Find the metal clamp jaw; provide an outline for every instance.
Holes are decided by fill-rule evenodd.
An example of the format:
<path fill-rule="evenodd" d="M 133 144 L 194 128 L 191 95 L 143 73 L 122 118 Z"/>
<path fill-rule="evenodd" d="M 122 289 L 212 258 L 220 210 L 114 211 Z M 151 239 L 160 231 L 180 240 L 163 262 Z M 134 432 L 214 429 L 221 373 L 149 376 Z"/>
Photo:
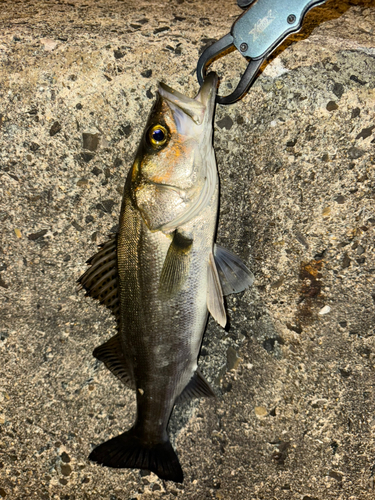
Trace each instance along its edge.
<path fill-rule="evenodd" d="M 227 96 L 217 96 L 217 102 L 221 104 L 231 104 L 242 98 L 254 81 L 261 65 L 264 61 L 281 42 L 291 34 L 300 31 L 305 14 L 312 8 L 325 3 L 327 0 L 238 0 L 239 6 L 243 8 L 249 7 L 233 24 L 230 32 L 205 50 L 198 61 L 197 70 L 198 81 L 202 86 L 207 68 L 212 61 L 233 46 L 245 57 L 249 60 L 249 64 L 238 85 L 234 92 Z"/>

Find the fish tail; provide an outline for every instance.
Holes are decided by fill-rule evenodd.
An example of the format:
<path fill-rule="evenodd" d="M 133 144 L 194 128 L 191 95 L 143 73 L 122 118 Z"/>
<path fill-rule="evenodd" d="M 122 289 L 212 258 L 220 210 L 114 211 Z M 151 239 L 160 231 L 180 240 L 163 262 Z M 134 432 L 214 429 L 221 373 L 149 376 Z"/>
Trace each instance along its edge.
<path fill-rule="evenodd" d="M 133 428 L 128 431 L 103 443 L 95 448 L 89 456 L 90 460 L 109 467 L 118 468 L 136 468 L 149 470 L 155 473 L 159 478 L 176 482 L 183 483 L 183 473 L 177 456 L 169 440 L 155 444 L 146 443 L 139 438 Z"/>

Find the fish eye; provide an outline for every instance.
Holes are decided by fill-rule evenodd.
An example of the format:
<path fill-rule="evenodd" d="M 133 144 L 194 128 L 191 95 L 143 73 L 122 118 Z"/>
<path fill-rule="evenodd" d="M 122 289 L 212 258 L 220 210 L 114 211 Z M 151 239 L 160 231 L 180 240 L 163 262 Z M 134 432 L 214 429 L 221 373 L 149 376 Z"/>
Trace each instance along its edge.
<path fill-rule="evenodd" d="M 168 134 L 166 128 L 159 124 L 150 128 L 148 135 L 149 140 L 152 146 L 156 147 L 164 145 L 166 143 Z"/>

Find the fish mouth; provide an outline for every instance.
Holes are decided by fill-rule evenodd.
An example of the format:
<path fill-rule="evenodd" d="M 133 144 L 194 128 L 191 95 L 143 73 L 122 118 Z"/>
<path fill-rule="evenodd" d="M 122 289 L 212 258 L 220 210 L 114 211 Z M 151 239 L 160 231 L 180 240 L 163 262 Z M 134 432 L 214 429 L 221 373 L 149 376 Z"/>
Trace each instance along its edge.
<path fill-rule="evenodd" d="M 160 81 L 159 86 L 158 93 L 172 105 L 172 110 L 176 107 L 186 115 L 187 115 L 193 120 L 196 125 L 200 125 L 211 121 L 214 113 L 216 93 L 218 84 L 218 77 L 214 72 L 210 72 L 206 77 L 201 87 L 199 92 L 195 98 L 190 98 L 173 89 Z"/>
<path fill-rule="evenodd" d="M 195 99 L 203 104 L 206 108 L 206 115 L 208 111 L 211 116 L 213 115 L 214 106 L 215 106 L 216 95 L 218 84 L 218 77 L 216 73 L 210 72 L 205 78 L 204 83 L 203 83 L 199 92 Z"/>

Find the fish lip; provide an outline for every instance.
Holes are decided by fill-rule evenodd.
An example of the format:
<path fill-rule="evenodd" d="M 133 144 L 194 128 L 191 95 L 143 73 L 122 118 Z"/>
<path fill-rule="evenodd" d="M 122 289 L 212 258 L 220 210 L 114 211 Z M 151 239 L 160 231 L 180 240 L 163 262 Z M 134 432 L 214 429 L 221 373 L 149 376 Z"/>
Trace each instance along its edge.
<path fill-rule="evenodd" d="M 195 99 L 200 102 L 207 107 L 214 108 L 214 104 L 216 97 L 216 93 L 218 85 L 218 76 L 215 72 L 210 72 L 205 78 L 200 90 Z"/>
<path fill-rule="evenodd" d="M 158 92 L 172 107 L 172 111 L 174 107 L 176 107 L 183 111 L 184 114 L 189 116 L 197 125 L 205 124 L 211 120 L 213 116 L 215 106 L 216 94 L 218 83 L 218 77 L 215 72 L 210 72 L 206 77 L 198 93 L 195 98 L 190 98 L 173 89 L 162 82 L 159 82 L 159 87 Z"/>

